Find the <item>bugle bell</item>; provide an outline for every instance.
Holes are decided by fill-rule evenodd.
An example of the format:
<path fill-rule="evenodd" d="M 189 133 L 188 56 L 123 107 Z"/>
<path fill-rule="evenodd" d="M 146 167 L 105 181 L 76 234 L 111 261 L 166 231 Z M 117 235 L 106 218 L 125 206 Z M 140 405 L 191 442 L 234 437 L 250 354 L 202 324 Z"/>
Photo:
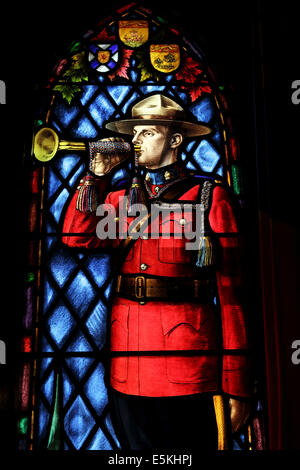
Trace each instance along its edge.
<path fill-rule="evenodd" d="M 38 131 L 34 137 L 33 146 L 33 154 L 39 161 L 46 162 L 52 159 L 55 155 L 58 150 L 69 150 L 82 151 L 86 150 L 86 145 L 82 142 L 75 142 L 60 140 L 56 132 L 52 129 L 48 127 L 43 127 Z"/>

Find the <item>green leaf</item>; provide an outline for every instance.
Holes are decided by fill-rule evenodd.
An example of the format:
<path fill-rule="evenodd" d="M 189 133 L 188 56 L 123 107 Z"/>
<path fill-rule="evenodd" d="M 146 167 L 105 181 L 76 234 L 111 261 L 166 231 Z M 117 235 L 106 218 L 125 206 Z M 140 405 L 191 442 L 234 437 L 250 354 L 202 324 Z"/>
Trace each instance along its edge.
<path fill-rule="evenodd" d="M 71 66 L 72 68 L 86 70 L 85 55 L 85 53 L 83 52 L 79 52 L 81 53 L 78 53 L 73 56 L 72 57 L 72 64 Z"/>
<path fill-rule="evenodd" d="M 79 41 L 74 40 L 71 44 L 69 48 L 69 52 L 71 53 L 78 52 L 81 48 L 81 42 Z"/>
<path fill-rule="evenodd" d="M 168 24 L 168 21 L 163 18 L 159 16 L 157 16 L 158 21 L 163 24 Z"/>
<path fill-rule="evenodd" d="M 147 67 L 147 59 L 145 53 L 141 52 L 137 52 L 136 54 L 137 64 L 137 68 L 142 68 L 142 69 Z"/>
<path fill-rule="evenodd" d="M 43 123 L 44 122 L 40 119 L 36 120 L 34 122 L 34 127 L 37 127 L 35 128 L 40 127 Z"/>
<path fill-rule="evenodd" d="M 137 64 L 137 68 L 141 69 L 141 76 L 139 80 L 144 81 L 148 79 L 153 79 L 159 81 L 160 77 L 159 75 L 152 66 L 145 51 L 139 51 L 136 55 Z"/>
<path fill-rule="evenodd" d="M 76 93 L 81 91 L 81 87 L 74 85 L 70 84 L 66 84 L 62 83 L 62 84 L 57 85 L 52 89 L 55 91 L 57 91 L 61 93 L 63 98 L 64 99 L 70 104 Z"/>
<path fill-rule="evenodd" d="M 80 52 L 82 53 L 75 54 L 72 58 L 72 62 L 70 67 L 64 72 L 63 77 L 72 81 L 73 82 L 80 82 L 84 80 L 87 81 L 88 79 L 88 71 L 87 66 L 85 60 L 85 56 L 84 52 Z"/>
<path fill-rule="evenodd" d="M 151 73 L 146 69 L 142 69 L 141 72 L 141 81 L 143 81 L 151 78 Z"/>
<path fill-rule="evenodd" d="M 64 78 L 69 79 L 73 82 L 80 82 L 83 80 L 88 80 L 88 77 L 85 70 L 71 68 L 67 70 L 63 75 Z"/>

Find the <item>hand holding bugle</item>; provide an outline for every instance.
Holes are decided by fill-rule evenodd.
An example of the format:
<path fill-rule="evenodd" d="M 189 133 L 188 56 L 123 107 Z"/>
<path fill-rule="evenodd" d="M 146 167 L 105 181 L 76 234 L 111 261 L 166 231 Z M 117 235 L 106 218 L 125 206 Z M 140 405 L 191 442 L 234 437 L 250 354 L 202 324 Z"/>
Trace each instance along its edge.
<path fill-rule="evenodd" d="M 118 137 L 113 137 L 109 138 L 105 138 L 99 141 L 95 142 L 89 142 L 90 158 L 90 164 L 89 168 L 95 175 L 100 176 L 109 173 L 114 167 L 122 162 L 129 157 L 131 151 L 131 147 L 129 143 Z"/>
<path fill-rule="evenodd" d="M 95 142 L 89 142 L 87 146 L 84 142 L 60 140 L 56 132 L 52 129 L 47 127 L 42 127 L 36 134 L 33 141 L 33 154 L 39 161 L 46 162 L 52 159 L 59 150 L 70 151 L 84 151 L 89 150 L 89 170 L 98 175 L 102 175 L 107 173 L 114 167 L 129 157 L 131 151 L 131 147 L 129 143 L 118 137 L 105 138 Z"/>

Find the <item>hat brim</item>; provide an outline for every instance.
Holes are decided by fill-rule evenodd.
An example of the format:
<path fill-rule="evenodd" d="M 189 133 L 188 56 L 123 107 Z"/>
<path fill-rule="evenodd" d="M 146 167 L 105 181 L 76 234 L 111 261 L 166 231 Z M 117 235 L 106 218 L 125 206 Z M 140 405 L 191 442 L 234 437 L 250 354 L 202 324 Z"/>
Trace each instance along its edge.
<path fill-rule="evenodd" d="M 203 124 L 194 123 L 185 121 L 161 119 L 130 119 L 126 120 L 123 120 L 106 123 L 105 127 L 110 130 L 118 133 L 133 135 L 133 129 L 135 126 L 146 125 L 158 125 L 179 128 L 183 129 L 185 137 L 193 137 L 206 135 L 210 134 L 212 130 L 207 126 Z"/>

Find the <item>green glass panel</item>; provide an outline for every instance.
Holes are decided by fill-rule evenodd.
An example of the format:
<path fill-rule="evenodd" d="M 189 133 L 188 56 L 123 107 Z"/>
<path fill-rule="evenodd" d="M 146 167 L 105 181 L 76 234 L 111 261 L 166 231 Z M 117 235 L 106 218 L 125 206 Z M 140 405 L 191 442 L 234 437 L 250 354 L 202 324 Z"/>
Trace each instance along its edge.
<path fill-rule="evenodd" d="M 51 420 L 51 425 L 48 442 L 47 448 L 50 450 L 59 450 L 61 446 L 61 431 L 60 408 L 59 385 L 59 375 L 57 375 L 56 386 L 55 397 L 55 401 L 53 413 Z"/>
<path fill-rule="evenodd" d="M 231 168 L 232 176 L 233 190 L 235 194 L 239 196 L 243 191 L 242 183 L 241 172 L 240 167 L 237 165 L 232 165 Z"/>
<path fill-rule="evenodd" d="M 26 435 L 28 430 L 28 417 L 21 417 L 18 422 L 17 429 L 19 434 L 21 434 Z"/>
<path fill-rule="evenodd" d="M 27 272 L 26 281 L 27 282 L 31 282 L 33 281 L 35 277 L 34 273 L 30 272 L 28 274 Z"/>

